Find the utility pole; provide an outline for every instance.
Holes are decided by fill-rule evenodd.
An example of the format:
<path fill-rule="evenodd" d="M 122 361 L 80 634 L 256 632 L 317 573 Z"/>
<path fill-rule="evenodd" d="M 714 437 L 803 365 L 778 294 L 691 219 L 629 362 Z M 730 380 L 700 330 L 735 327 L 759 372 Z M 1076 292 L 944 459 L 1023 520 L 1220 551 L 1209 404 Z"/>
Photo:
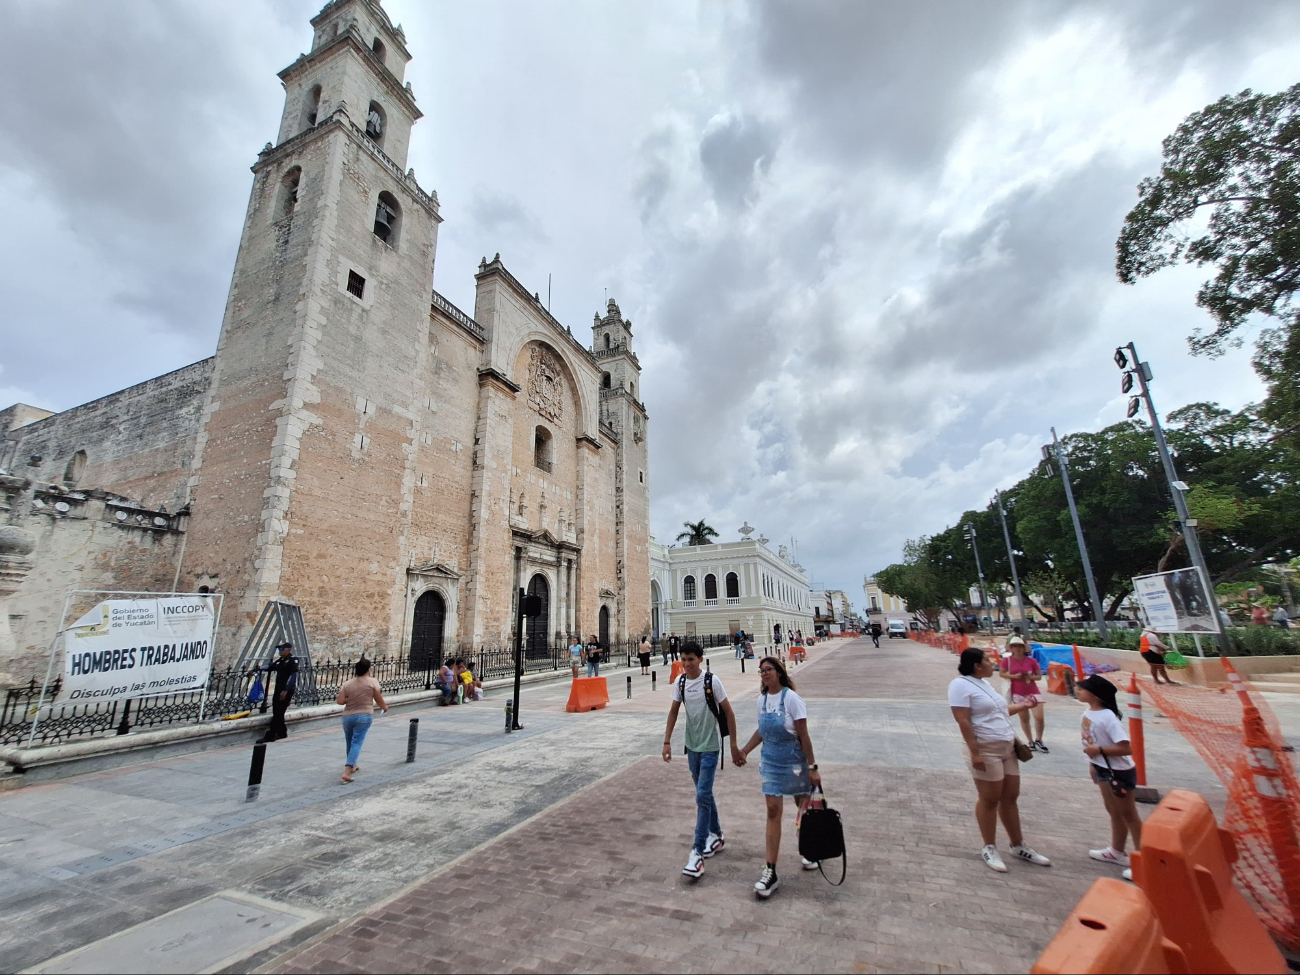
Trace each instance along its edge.
<path fill-rule="evenodd" d="M 1104 606 L 1098 593 L 1072 491 L 1064 450 L 1054 428 L 1050 428 L 1054 439 L 1051 447 L 1044 447 L 1043 452 L 1046 460 L 1048 450 L 1052 450 L 1058 462 L 1068 505 L 1085 574 L 1094 618 L 1098 624 L 1099 634 L 1102 640 L 1108 639 L 1108 632 L 1104 614 Z"/>
<path fill-rule="evenodd" d="M 966 536 L 970 542 L 976 562 L 981 598 L 981 606 L 982 612 L 987 612 L 988 600 L 984 576 L 981 565 L 976 542 L 976 530 L 974 524 L 968 523 L 965 527 Z M 979 623 L 980 629 L 983 625 L 982 615 Z M 992 621 L 990 616 L 990 630 L 992 630 Z"/>
<path fill-rule="evenodd" d="M 1012 547 L 1004 508 L 1001 501 L 1000 490 L 995 495 L 994 502 L 998 509 L 1016 595 L 1018 611 L 1021 621 L 1027 632 L 1028 624 L 1014 552 Z"/>
<path fill-rule="evenodd" d="M 1114 359 L 1118 367 L 1126 372 L 1121 386 L 1122 392 L 1130 392 L 1135 377 L 1139 386 L 1139 396 L 1130 397 L 1127 415 L 1131 419 L 1139 410 L 1139 400 L 1144 401 L 1149 415 L 1158 451 L 1168 482 L 1189 557 L 1201 576 L 1213 616 L 1220 652 L 1224 656 L 1230 655 L 1231 649 L 1227 634 L 1222 624 L 1221 612 L 1199 541 L 1197 520 L 1191 517 L 1185 500 L 1186 484 L 1179 479 L 1150 391 L 1149 383 L 1153 377 L 1149 364 L 1140 360 L 1133 342 L 1115 351 Z M 1131 355 L 1131 364 L 1124 352 L 1125 347 Z"/>

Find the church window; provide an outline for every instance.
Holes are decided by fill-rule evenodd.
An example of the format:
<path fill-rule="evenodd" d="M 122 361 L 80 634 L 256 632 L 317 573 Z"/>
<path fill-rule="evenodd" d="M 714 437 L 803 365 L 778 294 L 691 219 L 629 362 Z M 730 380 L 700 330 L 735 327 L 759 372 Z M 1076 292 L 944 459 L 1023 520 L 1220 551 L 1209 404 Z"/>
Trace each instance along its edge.
<path fill-rule="evenodd" d="M 610 374 L 606 372 L 602 374 L 602 382 L 601 384 L 602 388 L 607 389 L 611 388 L 611 378 Z"/>
<path fill-rule="evenodd" d="M 609 333 L 604 333 L 604 348 L 608 351 L 611 347 L 611 339 Z"/>
<path fill-rule="evenodd" d="M 385 47 L 381 40 L 377 37 L 375 37 L 372 44 L 372 51 L 382 64 L 385 60 Z"/>
<path fill-rule="evenodd" d="M 696 581 L 693 576 L 687 575 L 683 582 L 683 598 L 687 600 L 692 600 L 696 599 Z"/>
<path fill-rule="evenodd" d="M 632 395 L 635 399 L 635 384 L 630 381 L 628 386 L 630 395 Z"/>
<path fill-rule="evenodd" d="M 365 130 L 368 137 L 382 147 L 386 118 L 382 108 L 377 102 L 371 101 L 367 113 Z"/>
<path fill-rule="evenodd" d="M 717 593 L 717 582 L 715 574 L 709 573 L 704 577 L 704 591 L 706 600 L 715 600 L 718 598 Z"/>
<path fill-rule="evenodd" d="M 314 85 L 307 93 L 304 99 L 301 129 L 305 130 L 313 126 L 317 123 L 320 99 L 322 90 L 320 85 Z"/>
<path fill-rule="evenodd" d="M 382 192 L 379 197 L 376 209 L 373 232 L 378 238 L 394 248 L 398 245 L 401 217 L 400 208 L 396 200 L 390 193 Z"/>
<path fill-rule="evenodd" d="M 553 438 L 551 433 L 544 427 L 538 425 L 535 429 L 534 442 L 534 466 L 548 473 L 553 473 Z"/>
<path fill-rule="evenodd" d="M 73 454 L 66 467 L 63 479 L 65 485 L 69 487 L 75 487 L 83 475 L 87 461 L 87 453 L 83 448 Z"/>
<path fill-rule="evenodd" d="M 347 289 L 348 293 L 359 299 L 363 299 L 365 289 L 366 279 L 354 271 L 349 271 Z"/>
<path fill-rule="evenodd" d="M 281 180 L 276 209 L 276 219 L 281 220 L 291 217 L 296 206 L 301 176 L 301 169 L 296 166 L 286 171 Z"/>
<path fill-rule="evenodd" d="M 726 594 L 727 598 L 739 598 L 739 584 L 737 572 L 728 572 L 725 579 Z"/>

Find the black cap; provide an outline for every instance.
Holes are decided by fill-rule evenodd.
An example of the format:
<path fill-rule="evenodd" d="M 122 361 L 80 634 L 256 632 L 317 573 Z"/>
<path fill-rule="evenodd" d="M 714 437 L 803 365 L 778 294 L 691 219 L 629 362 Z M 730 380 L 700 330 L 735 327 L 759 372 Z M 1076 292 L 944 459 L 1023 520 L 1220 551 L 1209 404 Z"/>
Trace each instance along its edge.
<path fill-rule="evenodd" d="M 1097 696 L 1105 706 L 1116 711 L 1117 687 L 1104 677 L 1098 674 L 1093 674 L 1076 683 L 1076 688 L 1081 688 Z"/>
<path fill-rule="evenodd" d="M 284 641 L 276 646 L 276 650 L 288 649 L 292 649 L 292 645 L 289 641 Z"/>

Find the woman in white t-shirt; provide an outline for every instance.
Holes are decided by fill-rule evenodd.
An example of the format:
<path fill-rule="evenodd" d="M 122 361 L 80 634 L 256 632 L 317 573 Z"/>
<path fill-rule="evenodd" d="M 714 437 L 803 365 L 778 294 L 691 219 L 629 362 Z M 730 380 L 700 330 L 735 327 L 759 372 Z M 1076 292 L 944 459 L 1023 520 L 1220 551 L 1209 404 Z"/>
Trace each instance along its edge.
<path fill-rule="evenodd" d="M 1124 866 L 1123 876 L 1130 881 L 1129 856 L 1125 851 L 1126 841 L 1131 837 L 1133 850 L 1140 850 L 1142 821 L 1136 807 L 1135 794 L 1137 786 L 1136 769 L 1130 741 L 1121 719 L 1116 699 L 1118 690 L 1106 678 L 1095 674 L 1075 684 L 1077 699 L 1089 707 L 1080 720 L 1084 754 L 1089 758 L 1091 778 L 1100 788 L 1103 802 L 1111 821 L 1111 842 L 1108 847 L 1089 851 L 1090 857 L 1098 861 Z"/>
<path fill-rule="evenodd" d="M 983 840 L 982 858 L 989 867 L 998 872 L 1008 872 L 996 846 L 996 824 L 1000 817 L 1011 843 L 1011 853 L 1021 859 L 1038 865 L 1049 866 L 1051 861 L 1034 850 L 1023 841 L 1017 803 L 1020 787 L 1019 763 L 1015 751 L 1016 735 L 1010 718 L 1031 706 L 1023 703 L 1010 705 L 986 680 L 995 673 L 995 665 L 983 648 L 973 647 L 962 652 L 959 659 L 959 676 L 949 684 L 948 701 L 964 741 L 967 763 L 974 778 L 978 796 L 974 814 Z"/>

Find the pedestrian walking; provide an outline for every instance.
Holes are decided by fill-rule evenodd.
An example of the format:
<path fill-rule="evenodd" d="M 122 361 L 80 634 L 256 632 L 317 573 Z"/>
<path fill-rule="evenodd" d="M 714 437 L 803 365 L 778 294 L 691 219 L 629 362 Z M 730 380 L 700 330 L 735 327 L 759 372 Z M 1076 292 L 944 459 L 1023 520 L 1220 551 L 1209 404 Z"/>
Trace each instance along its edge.
<path fill-rule="evenodd" d="M 761 691 L 757 703 L 758 727 L 741 751 L 746 757 L 755 747 L 762 746 L 760 765 L 761 787 L 766 806 L 766 864 L 753 890 L 760 899 L 767 899 L 777 889 L 779 882 L 776 867 L 780 849 L 784 796 L 794 796 L 796 816 L 814 789 L 820 790 L 821 780 L 807 727 L 807 708 L 781 662 L 770 655 L 759 663 Z M 815 870 L 819 864 L 800 857 L 804 870 Z"/>
<path fill-rule="evenodd" d="M 986 681 L 994 673 L 994 665 L 982 648 L 972 647 L 961 652 L 958 668 L 959 676 L 949 684 L 948 701 L 963 738 L 967 761 L 978 793 L 975 816 L 983 843 L 981 855 L 986 865 L 998 872 L 1008 872 L 996 847 L 996 828 L 999 817 L 1011 843 L 1011 853 L 1019 858 L 1038 865 L 1049 866 L 1051 861 L 1024 843 L 1017 802 L 1020 789 L 1020 776 L 1015 733 L 1009 716 L 1027 710 L 1027 704 L 1009 704 Z"/>
<path fill-rule="evenodd" d="M 1045 725 L 1044 706 L 1038 683 L 1042 678 L 1042 670 L 1037 660 L 1028 654 L 1028 646 L 1022 638 L 1015 636 L 1008 640 L 1006 646 L 1010 653 L 1001 659 L 1000 676 L 1010 681 L 1010 704 L 1028 704 L 1028 709 L 1020 712 L 1020 723 L 1026 739 L 1033 750 L 1048 754 L 1050 750 L 1042 741 Z M 1031 715 L 1033 720 L 1033 735 L 1030 727 Z"/>
<path fill-rule="evenodd" d="M 672 736 L 679 712 L 684 707 L 686 712 L 685 753 L 696 791 L 697 817 L 692 847 L 682 874 L 696 879 L 703 874 L 703 860 L 714 856 L 724 848 L 725 840 L 713 794 L 714 781 L 723 745 L 723 726 L 730 737 L 733 765 L 744 766 L 745 758 L 736 745 L 736 718 L 719 675 L 702 671 L 703 652 L 697 643 L 689 641 L 679 650 L 684 672 L 674 684 L 662 751 L 664 762 L 672 760 Z"/>
<path fill-rule="evenodd" d="M 883 632 L 883 626 L 878 622 L 872 622 L 870 626 L 870 635 L 875 648 L 880 648 L 880 638 Z"/>
<path fill-rule="evenodd" d="M 1162 679 L 1165 683 L 1170 684 L 1176 683 L 1170 679 L 1165 668 L 1165 654 L 1171 649 L 1164 644 L 1160 636 L 1148 623 L 1143 629 L 1139 642 L 1140 656 L 1149 664 L 1152 677 L 1155 683 L 1160 684 Z"/>
<path fill-rule="evenodd" d="M 669 657 L 674 661 L 679 660 L 681 645 L 681 641 L 674 632 L 670 636 L 667 646 L 667 650 L 663 662 L 665 666 L 669 663 Z"/>
<path fill-rule="evenodd" d="M 1093 675 L 1076 684 L 1077 699 L 1088 706 L 1081 719 L 1083 750 L 1088 759 L 1092 781 L 1099 786 L 1103 803 L 1111 822 L 1111 839 L 1109 847 L 1088 851 L 1093 860 L 1124 866 L 1123 879 L 1132 880 L 1126 841 L 1131 838 L 1133 851 L 1141 850 L 1142 821 L 1136 807 L 1137 779 L 1131 744 L 1118 710 L 1116 687 L 1100 675 Z"/>
<path fill-rule="evenodd" d="M 641 676 L 649 675 L 649 669 L 653 648 L 649 636 L 645 635 L 639 645 L 638 652 L 638 658 L 641 670 Z"/>
<path fill-rule="evenodd" d="M 601 650 L 597 636 L 593 634 L 585 646 L 583 658 L 586 668 L 586 677 L 599 677 L 599 668 L 601 660 Z"/>
<path fill-rule="evenodd" d="M 373 707 L 378 706 L 385 714 L 389 709 L 383 697 L 379 681 L 369 675 L 372 663 L 363 657 L 354 666 L 355 677 L 343 683 L 335 701 L 345 707 L 341 717 L 345 743 L 345 767 L 340 781 L 346 783 L 353 782 L 353 776 L 359 769 L 358 761 L 363 744 L 372 723 Z"/>
<path fill-rule="evenodd" d="M 1289 629 L 1290 616 L 1285 607 L 1280 604 L 1273 613 L 1272 619 L 1275 625 L 1282 629 Z"/>
<path fill-rule="evenodd" d="M 570 664 L 573 678 L 578 678 L 580 667 L 582 666 L 584 655 L 584 649 L 580 637 L 574 636 L 571 644 L 569 648 Z"/>
<path fill-rule="evenodd" d="M 272 719 L 267 731 L 256 743 L 263 744 L 287 738 L 287 730 L 285 715 L 289 707 L 296 689 L 298 670 L 298 660 L 292 653 L 292 644 L 286 641 L 277 646 L 277 656 L 268 667 L 268 681 L 271 674 L 275 674 L 275 683 L 272 701 Z"/>

